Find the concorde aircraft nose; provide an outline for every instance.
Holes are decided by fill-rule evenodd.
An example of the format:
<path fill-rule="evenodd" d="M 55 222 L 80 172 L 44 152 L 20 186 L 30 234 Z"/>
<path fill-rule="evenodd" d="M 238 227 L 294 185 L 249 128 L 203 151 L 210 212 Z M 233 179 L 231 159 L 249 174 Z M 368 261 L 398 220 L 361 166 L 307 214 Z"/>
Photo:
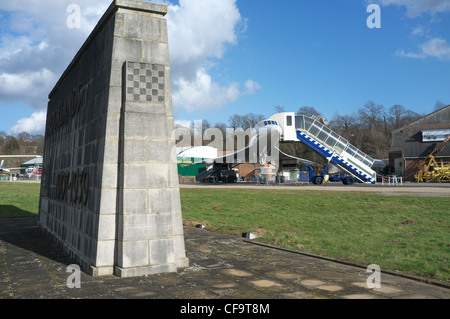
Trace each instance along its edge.
<path fill-rule="evenodd" d="M 273 124 L 266 127 L 267 131 L 267 133 L 271 135 L 273 137 L 280 138 L 282 134 L 282 130 L 280 126 L 278 125 Z"/>
<path fill-rule="evenodd" d="M 280 126 L 276 125 L 275 124 L 274 128 L 280 137 L 282 134 L 282 130 Z"/>

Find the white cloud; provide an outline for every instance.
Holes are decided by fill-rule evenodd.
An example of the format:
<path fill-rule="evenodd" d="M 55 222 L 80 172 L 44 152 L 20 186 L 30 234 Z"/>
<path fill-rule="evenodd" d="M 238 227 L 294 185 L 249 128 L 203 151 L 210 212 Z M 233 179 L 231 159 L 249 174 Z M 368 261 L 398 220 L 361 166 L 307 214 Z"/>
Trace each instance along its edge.
<path fill-rule="evenodd" d="M 402 49 L 400 49 L 396 51 L 395 55 L 399 57 L 416 58 L 426 58 L 426 56 L 422 53 L 416 53 L 406 52 Z"/>
<path fill-rule="evenodd" d="M 404 50 L 398 50 L 396 53 L 397 56 L 412 58 L 437 58 L 441 60 L 450 60 L 450 47 L 446 41 L 446 40 L 439 38 L 434 38 L 419 46 L 421 51 L 418 53 L 405 52 Z"/>
<path fill-rule="evenodd" d="M 425 31 L 423 27 L 421 26 L 417 26 L 419 27 L 414 28 L 412 32 L 411 31 L 411 35 L 416 36 L 423 36 L 425 33 Z"/>
<path fill-rule="evenodd" d="M 2 0 L 2 11 L 8 11 L 11 16 L 9 20 L 11 29 L 15 32 L 33 34 L 35 38 L 41 36 L 47 36 L 51 39 L 60 39 L 71 32 L 66 23 L 68 18 L 72 14 L 66 11 L 70 4 L 75 4 L 79 6 L 81 11 L 81 22 L 79 31 L 79 35 L 72 33 L 71 40 L 74 40 L 74 36 L 82 40 L 89 34 L 98 21 L 100 17 L 111 3 L 111 0 L 99 0 L 95 1 L 85 0 L 51 0 L 41 1 L 37 4 L 29 0 Z M 67 41 L 68 43 L 73 41 Z"/>
<path fill-rule="evenodd" d="M 179 105 L 189 111 L 210 109 L 222 107 L 227 104 L 234 101 L 239 97 L 240 93 L 237 82 L 227 86 L 221 86 L 213 81 L 210 75 L 206 73 L 205 69 L 201 68 L 197 72 L 195 80 L 187 79 L 181 76 L 174 79 L 174 84 L 177 88 L 177 90 L 173 92 L 173 101 L 174 105 Z"/>
<path fill-rule="evenodd" d="M 0 42 L 1 46 L 0 47 L 0 65 L 4 64 L 4 63 L 12 58 L 15 55 L 21 52 L 25 47 L 29 47 L 31 42 L 31 38 L 24 36 L 20 36 L 15 38 L 11 36 L 3 36 Z"/>
<path fill-rule="evenodd" d="M 217 65 L 225 53 L 228 46 L 237 45 L 237 29 L 243 21 L 236 5 L 236 0 L 223 0 L 219 1 L 205 0 L 180 0 L 178 5 L 169 5 L 167 16 L 173 84 L 173 99 L 174 107 L 181 107 L 189 111 L 217 108 L 223 107 L 239 98 L 241 94 L 238 84 L 234 82 L 222 85 L 213 79 L 210 73 L 212 65 Z"/>
<path fill-rule="evenodd" d="M 194 69 L 203 64 L 205 59 L 212 58 L 222 59 L 227 44 L 230 45 L 236 44 L 237 38 L 235 31 L 237 24 L 242 20 L 238 9 L 236 6 L 236 0 L 222 0 L 218 1 L 208 0 L 180 0 L 178 5 L 170 5 L 167 16 L 171 55 L 174 65 L 181 65 L 185 67 L 192 64 Z"/>
<path fill-rule="evenodd" d="M 14 103 L 22 100 L 36 111 L 46 110 L 47 96 L 64 70 L 107 8 L 111 4 L 111 0 L 52 0 L 40 1 L 38 5 L 30 0 L 2 0 L 1 10 L 2 19 L 8 27 L 0 32 L 0 103 Z M 151 2 L 168 4 L 167 18 L 170 46 L 171 68 L 173 83 L 174 106 L 194 110 L 222 107 L 236 100 L 241 95 L 256 91 L 259 87 L 256 82 L 245 83 L 246 91 L 240 92 L 238 83 L 232 80 L 227 83 L 220 83 L 213 77 L 212 66 L 218 67 L 228 48 L 237 44 L 239 34 L 245 21 L 241 16 L 235 0 L 155 0 Z M 81 23 L 79 29 L 68 28 L 67 20 L 71 13 L 66 10 L 70 4 L 77 4 L 81 10 Z"/>
<path fill-rule="evenodd" d="M 46 118 L 46 111 L 40 111 L 32 114 L 31 117 L 18 120 L 15 126 L 12 127 L 11 132 L 13 134 L 18 134 L 22 132 L 27 132 L 31 134 L 39 134 L 43 135 L 45 130 Z"/>
<path fill-rule="evenodd" d="M 435 21 L 435 16 L 439 13 L 450 12 L 450 0 L 377 0 L 381 4 L 387 6 L 391 5 L 402 6 L 406 7 L 406 16 L 409 18 L 415 18 L 427 13 L 432 16 L 432 21 Z M 435 58 L 442 60 L 450 60 L 450 48 L 445 39 L 438 38 L 434 38 L 419 46 L 419 52 L 406 52 L 402 49 L 397 50 L 395 54 L 396 56 L 416 59 Z M 425 30 L 423 26 L 418 26 L 412 30 L 411 35 L 417 37 L 425 36 L 431 30 Z"/>
<path fill-rule="evenodd" d="M 240 90 L 238 82 L 233 83 L 227 86 L 222 86 L 212 80 L 212 77 L 207 73 L 205 69 L 201 68 L 197 72 L 195 80 L 188 80 L 182 77 L 178 77 L 174 82 L 178 89 L 173 92 L 174 105 L 182 105 L 187 111 L 204 110 L 224 107 L 226 105 L 236 100 L 241 96 L 247 94 L 254 94 L 261 88 L 260 84 L 252 80 L 247 80 L 245 83 L 245 90 Z"/>
<path fill-rule="evenodd" d="M 414 18 L 424 13 L 429 13 L 433 15 L 437 13 L 443 12 L 450 11 L 450 0 L 378 0 L 383 5 L 390 5 L 405 6 L 407 11 L 406 10 L 406 15 L 411 18 Z"/>
<path fill-rule="evenodd" d="M 247 94 L 255 94 L 257 90 L 261 89 L 261 85 L 258 83 L 252 80 L 248 80 L 245 82 L 245 86 L 247 90 Z"/>
<path fill-rule="evenodd" d="M 420 46 L 422 50 L 423 54 L 427 55 L 426 56 L 438 58 L 444 60 L 449 60 L 450 58 L 450 47 L 447 43 L 446 40 L 438 38 L 434 38 L 425 43 Z"/>
<path fill-rule="evenodd" d="M 192 126 L 192 122 L 189 120 L 175 120 L 174 123 L 175 127 L 178 128 L 186 128 L 190 129 Z"/>
<path fill-rule="evenodd" d="M 10 102 L 23 101 L 36 109 L 42 109 L 46 108 L 48 99 L 47 100 L 47 95 L 56 81 L 58 76 L 46 68 L 44 68 L 37 71 L 26 71 L 19 73 L 0 73 L 0 95 L 3 101 Z"/>
<path fill-rule="evenodd" d="M 7 26 L 0 34 L 0 102 L 4 103 L 5 107 L 18 102 L 25 102 L 35 111 L 28 117 L 20 120 L 9 130 L 13 135 L 24 131 L 34 134 L 43 134 L 45 129 L 45 117 L 49 93 L 62 73 L 110 3 L 110 0 L 91 1 L 87 0 L 51 0 L 41 1 L 37 4 L 29 0 L 2 0 L 1 10 L 2 22 Z M 68 6 L 73 3 L 79 4 L 81 11 L 81 21 L 79 29 L 71 29 L 67 27 L 67 18 L 71 15 L 66 10 Z"/>
<path fill-rule="evenodd" d="M 13 103 L 19 101 L 23 101 L 36 111 L 46 109 L 47 103 L 47 96 L 59 77 L 62 73 L 110 3 L 110 0 L 101 0 L 93 2 L 86 0 L 51 0 L 41 1 L 37 5 L 28 0 L 2 0 L 2 7 L 3 17 L 8 28 L 3 31 L 0 41 L 0 102 Z M 81 9 L 81 23 L 79 29 L 71 29 L 67 27 L 67 18 L 71 15 L 65 10 L 72 2 L 79 5 Z"/>

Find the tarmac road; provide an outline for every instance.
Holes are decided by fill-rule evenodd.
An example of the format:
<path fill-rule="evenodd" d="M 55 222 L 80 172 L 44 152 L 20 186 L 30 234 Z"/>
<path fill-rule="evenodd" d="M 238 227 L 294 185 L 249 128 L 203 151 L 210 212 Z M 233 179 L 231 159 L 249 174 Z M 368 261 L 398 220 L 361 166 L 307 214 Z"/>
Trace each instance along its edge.
<path fill-rule="evenodd" d="M 228 184 L 224 184 L 220 183 L 216 184 L 207 183 L 187 184 L 180 184 L 180 188 L 200 188 L 204 187 L 211 188 L 248 188 L 271 189 L 307 190 L 326 191 L 364 192 L 371 192 L 380 193 L 383 195 L 387 195 L 396 196 L 394 195 L 415 196 L 450 197 L 450 183 L 423 183 L 419 184 L 415 183 L 403 183 L 401 186 L 399 185 L 366 184 L 344 185 L 340 183 L 329 183 L 322 185 L 307 184 L 299 185 L 288 184 L 274 185 L 259 185 L 255 183 L 242 183 Z"/>

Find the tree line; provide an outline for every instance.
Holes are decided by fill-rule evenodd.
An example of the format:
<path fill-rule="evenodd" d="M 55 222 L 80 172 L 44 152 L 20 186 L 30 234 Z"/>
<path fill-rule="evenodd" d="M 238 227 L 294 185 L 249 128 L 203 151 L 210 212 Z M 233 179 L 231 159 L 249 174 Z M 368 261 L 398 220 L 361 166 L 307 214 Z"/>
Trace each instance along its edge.
<path fill-rule="evenodd" d="M 348 140 L 353 145 L 374 158 L 383 159 L 387 159 L 392 142 L 392 132 L 413 122 L 424 116 L 424 114 L 420 114 L 406 108 L 402 105 L 396 104 L 386 109 L 383 105 L 374 103 L 373 101 L 369 101 L 354 114 L 350 115 L 341 115 L 337 112 L 330 121 L 329 127 Z"/>
<path fill-rule="evenodd" d="M 406 108 L 402 105 L 397 104 L 388 108 L 373 101 L 369 101 L 352 114 L 341 114 L 337 111 L 331 119 L 327 119 L 315 107 L 309 106 L 299 107 L 295 114 L 304 115 L 316 119 L 346 139 L 353 145 L 373 158 L 387 160 L 392 141 L 392 132 L 421 118 L 425 114 L 420 114 Z M 9 135 L 0 130 L 0 154 L 7 155 L 16 155 L 31 154 L 42 155 L 44 146 L 44 135 L 32 135 L 26 132 L 22 132 L 16 136 Z M 234 114 L 229 117 L 227 122 L 217 122 L 212 124 L 207 120 L 202 120 L 202 134 L 209 128 L 217 128 L 221 130 L 224 138 L 226 135 L 226 128 L 241 129 L 245 130 L 255 127 L 257 123 L 272 115 L 249 113 L 244 115 Z M 321 158 L 307 147 L 298 142 L 280 146 L 282 150 L 292 155 L 312 160 L 321 163 Z M 287 111 L 283 105 L 275 105 L 274 113 Z M 203 138 L 202 145 L 207 145 L 212 142 Z M 184 129 L 193 131 L 192 127 Z"/>
<path fill-rule="evenodd" d="M 353 145 L 370 156 L 378 159 L 387 160 L 392 141 L 392 131 L 396 130 L 415 121 L 424 116 L 424 114 L 420 114 L 406 108 L 402 105 L 398 104 L 392 106 L 388 108 L 372 101 L 369 101 L 352 114 L 341 114 L 337 111 L 331 119 L 326 119 L 315 107 L 309 106 L 302 106 L 296 112 L 297 115 L 304 115 L 315 119 L 328 127 L 349 141 Z M 228 118 L 228 122 L 219 122 L 212 124 L 205 120 L 202 121 L 202 128 L 203 132 L 207 129 L 213 127 L 220 129 L 225 137 L 226 135 L 226 128 L 241 128 L 244 130 L 254 127 L 260 121 L 269 118 L 264 114 L 258 114 L 250 113 L 245 115 L 234 114 Z M 289 154 L 303 158 L 313 160 L 320 163 L 322 159 L 307 147 L 300 143 L 282 144 L 281 149 Z M 274 113 L 283 112 L 287 111 L 283 105 L 278 105 L 274 107 Z M 211 141 L 203 140 L 203 145 L 208 145 Z"/>

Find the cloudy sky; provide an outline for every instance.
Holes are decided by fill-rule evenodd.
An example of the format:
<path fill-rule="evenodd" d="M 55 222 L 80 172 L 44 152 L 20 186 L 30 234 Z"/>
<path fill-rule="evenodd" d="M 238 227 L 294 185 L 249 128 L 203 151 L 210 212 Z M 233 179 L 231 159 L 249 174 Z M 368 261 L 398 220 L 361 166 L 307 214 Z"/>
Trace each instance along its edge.
<path fill-rule="evenodd" d="M 398 103 L 419 113 L 431 113 L 436 105 L 450 104 L 450 0 L 359 0 L 345 1 L 323 0 L 178 0 L 158 0 L 154 2 L 167 4 L 169 11 L 167 15 L 172 69 L 174 112 L 177 121 L 207 120 L 211 123 L 226 122 L 231 115 L 253 113 L 269 115 L 275 113 L 275 105 L 283 105 L 287 111 L 297 111 L 300 106 L 313 106 L 329 119 L 336 113 L 351 114 L 370 100 L 388 107 Z M 34 134 L 43 134 L 48 94 L 112 0 L 0 0 L 0 131 L 15 134 L 25 131 Z M 368 28 L 367 21 L 374 11 L 366 12 L 369 4 L 378 4 L 380 8 L 381 28 Z M 73 28 L 69 27 L 73 11 L 74 4 L 80 8 L 80 23 Z"/>

